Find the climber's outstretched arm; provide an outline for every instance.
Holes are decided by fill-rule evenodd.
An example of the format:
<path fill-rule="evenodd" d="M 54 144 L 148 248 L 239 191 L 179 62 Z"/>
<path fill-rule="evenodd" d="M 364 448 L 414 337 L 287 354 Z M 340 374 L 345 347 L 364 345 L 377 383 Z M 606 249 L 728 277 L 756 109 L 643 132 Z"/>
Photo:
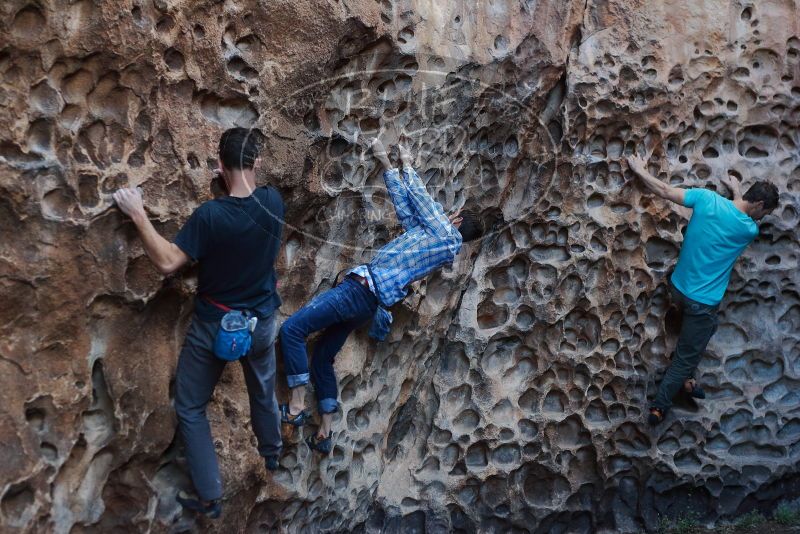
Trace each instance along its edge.
<path fill-rule="evenodd" d="M 655 178 L 647 169 L 647 159 L 636 155 L 628 156 L 628 166 L 641 180 L 647 188 L 653 193 L 665 199 L 684 206 L 685 191 L 684 189 L 671 186 Z"/>
<path fill-rule="evenodd" d="M 172 274 L 189 261 L 189 257 L 176 245 L 168 241 L 160 235 L 149 220 L 145 211 L 141 194 L 137 189 L 125 188 L 114 192 L 113 197 L 120 209 L 131 218 L 137 229 L 142 240 L 144 249 L 149 258 L 162 274 Z"/>
<path fill-rule="evenodd" d="M 376 138 L 372 143 L 371 147 L 376 158 L 380 162 L 384 169 L 383 176 L 387 189 L 395 209 L 397 218 L 405 230 L 408 231 L 418 226 L 419 222 L 415 216 L 414 210 L 408 199 L 408 192 L 406 187 L 402 181 L 398 169 L 392 167 L 385 148 L 382 142 Z"/>
<path fill-rule="evenodd" d="M 407 189 L 407 199 L 412 206 L 417 219 L 425 227 L 434 234 L 444 238 L 450 236 L 455 230 L 453 222 L 446 214 L 442 206 L 431 197 L 422 181 L 413 167 L 413 158 L 410 152 L 403 146 L 399 144 L 401 163 L 402 161 L 404 183 Z"/>

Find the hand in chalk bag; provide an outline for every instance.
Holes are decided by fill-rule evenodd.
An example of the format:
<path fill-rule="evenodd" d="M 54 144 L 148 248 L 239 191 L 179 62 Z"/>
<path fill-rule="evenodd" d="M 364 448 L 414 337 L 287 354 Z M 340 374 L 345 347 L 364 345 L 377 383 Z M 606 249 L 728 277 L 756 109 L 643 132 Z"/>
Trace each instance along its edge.
<path fill-rule="evenodd" d="M 113 199 L 122 212 L 134 220 L 138 217 L 146 217 L 143 201 L 143 192 L 140 186 L 133 188 L 123 188 L 116 191 L 113 195 Z"/>

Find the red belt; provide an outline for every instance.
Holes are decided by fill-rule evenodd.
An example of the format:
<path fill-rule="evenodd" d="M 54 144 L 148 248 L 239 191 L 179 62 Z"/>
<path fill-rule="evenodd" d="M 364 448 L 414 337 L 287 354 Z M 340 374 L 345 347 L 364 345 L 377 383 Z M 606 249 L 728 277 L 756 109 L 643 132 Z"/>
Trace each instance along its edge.
<path fill-rule="evenodd" d="M 353 279 L 363 286 L 369 290 L 370 289 L 368 281 L 366 278 L 354 273 L 349 273 L 347 276 Z"/>

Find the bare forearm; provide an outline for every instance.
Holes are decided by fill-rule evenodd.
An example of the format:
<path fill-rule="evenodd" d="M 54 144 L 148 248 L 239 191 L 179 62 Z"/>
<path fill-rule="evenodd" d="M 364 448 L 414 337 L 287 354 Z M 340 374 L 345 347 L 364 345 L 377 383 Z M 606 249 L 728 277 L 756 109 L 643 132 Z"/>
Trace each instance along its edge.
<path fill-rule="evenodd" d="M 142 240 L 145 251 L 149 258 L 163 274 L 170 274 L 189 261 L 189 257 L 179 248 L 165 239 L 158 233 L 149 220 L 143 202 L 141 188 L 121 188 L 114 193 L 113 197 L 119 209 L 133 221 Z"/>
<path fill-rule="evenodd" d="M 379 138 L 375 138 L 371 143 L 371 148 L 375 157 L 381 165 L 383 167 L 384 171 L 388 171 L 394 169 L 389 159 L 387 151 L 381 140 Z"/>
<path fill-rule="evenodd" d="M 132 219 L 136 226 L 142 241 L 143 247 L 148 257 L 157 268 L 164 274 L 169 274 L 178 269 L 183 262 L 181 261 L 183 254 L 177 248 L 177 246 L 170 242 L 160 235 L 146 216 L 138 216 Z"/>
<path fill-rule="evenodd" d="M 659 196 L 664 197 L 668 186 L 653 176 L 648 172 L 640 172 L 635 172 L 642 182 L 650 192 Z"/>
<path fill-rule="evenodd" d="M 376 158 L 381 165 L 385 171 L 393 169 L 393 168 L 390 161 L 386 155 L 382 155 L 384 156 L 376 156 Z"/>
<path fill-rule="evenodd" d="M 685 191 L 684 189 L 673 187 L 657 179 L 648 172 L 638 173 L 648 190 L 660 197 L 680 205 L 684 205 Z"/>
<path fill-rule="evenodd" d="M 628 156 L 628 164 L 629 168 L 644 184 L 649 191 L 665 199 L 684 206 L 685 195 L 685 191 L 667 184 L 658 179 L 651 174 L 648 169 L 648 162 L 649 156 L 647 157 L 636 155 Z"/>

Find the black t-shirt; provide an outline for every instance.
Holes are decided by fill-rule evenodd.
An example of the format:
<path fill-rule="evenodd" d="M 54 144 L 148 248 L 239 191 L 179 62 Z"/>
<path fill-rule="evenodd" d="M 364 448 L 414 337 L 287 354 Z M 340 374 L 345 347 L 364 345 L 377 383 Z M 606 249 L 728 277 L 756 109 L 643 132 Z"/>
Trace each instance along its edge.
<path fill-rule="evenodd" d="M 261 318 L 268 317 L 280 306 L 281 302 L 276 290 L 276 277 L 274 266 L 280 247 L 284 213 L 284 206 L 279 192 L 271 187 L 259 187 L 251 196 L 244 198 L 226 196 L 206 202 L 196 209 L 175 238 L 175 244 L 195 261 L 199 262 L 198 296 L 195 300 L 195 312 L 200 320 L 219 321 L 225 312 L 207 301 L 204 295 L 235 310 L 249 310 Z"/>

